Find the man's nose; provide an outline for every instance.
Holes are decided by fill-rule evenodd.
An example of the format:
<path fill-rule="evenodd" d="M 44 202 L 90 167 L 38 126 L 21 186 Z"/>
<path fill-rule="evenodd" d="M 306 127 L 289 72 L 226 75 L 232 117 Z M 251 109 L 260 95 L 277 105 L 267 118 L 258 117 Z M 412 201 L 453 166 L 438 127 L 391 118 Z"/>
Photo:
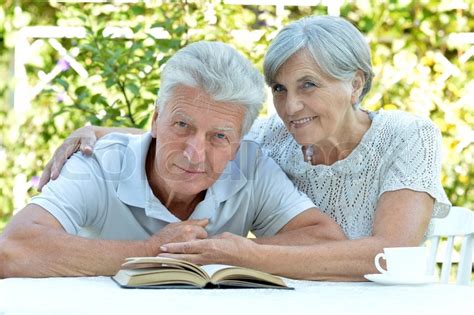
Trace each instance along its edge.
<path fill-rule="evenodd" d="M 205 161 L 206 147 L 206 140 L 204 136 L 196 135 L 191 136 L 186 142 L 186 146 L 184 150 L 184 154 L 187 159 L 193 164 L 196 164 L 201 163 Z"/>

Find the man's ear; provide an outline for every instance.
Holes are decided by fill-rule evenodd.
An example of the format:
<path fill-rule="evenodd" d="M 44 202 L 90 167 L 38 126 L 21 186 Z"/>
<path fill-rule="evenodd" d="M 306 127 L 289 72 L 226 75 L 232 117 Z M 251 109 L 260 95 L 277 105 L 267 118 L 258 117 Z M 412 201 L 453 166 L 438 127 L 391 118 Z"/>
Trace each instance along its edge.
<path fill-rule="evenodd" d="M 353 105 L 359 103 L 359 98 L 362 93 L 364 87 L 365 81 L 364 75 L 362 71 L 361 70 L 357 70 L 351 84 L 352 84 L 351 103 Z"/>
<path fill-rule="evenodd" d="M 151 132 L 151 136 L 154 138 L 156 138 L 158 125 L 158 122 L 157 122 L 159 114 L 159 109 L 156 105 L 153 115 L 152 120 Z"/>

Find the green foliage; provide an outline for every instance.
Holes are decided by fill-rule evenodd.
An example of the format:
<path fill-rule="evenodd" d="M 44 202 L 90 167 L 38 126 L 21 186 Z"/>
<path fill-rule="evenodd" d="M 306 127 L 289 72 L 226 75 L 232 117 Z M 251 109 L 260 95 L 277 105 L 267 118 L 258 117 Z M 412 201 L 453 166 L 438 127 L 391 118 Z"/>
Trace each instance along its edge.
<path fill-rule="evenodd" d="M 49 72 L 58 66 L 62 71 L 33 101 L 31 109 L 27 112 L 15 111 L 7 105 L 11 82 L 0 82 L 0 207 L 0 231 L 17 206 L 25 203 L 35 192 L 33 178 L 38 176 L 55 148 L 75 129 L 86 124 L 148 128 L 156 94 L 159 88 L 160 68 L 175 51 L 189 43 L 200 40 L 219 40 L 233 45 L 261 69 L 265 51 L 280 26 L 280 20 L 284 24 L 309 14 L 325 14 L 328 10 L 325 6 L 307 7 L 286 6 L 283 16 L 277 17 L 275 6 L 253 6 L 227 5 L 218 0 L 172 1 L 152 1 L 148 3 L 122 4 L 93 3 L 81 4 L 62 3 L 53 5 L 46 2 L 19 2 L 23 11 L 13 7 L 13 1 L 8 1 L 0 10 L 0 74 L 7 77 L 15 30 L 27 25 L 83 26 L 86 30 L 86 37 L 58 40 L 68 51 L 79 53 L 72 59 L 64 58 L 43 39 L 35 39 L 35 58 L 31 58 L 27 66 L 30 86 L 39 83 L 39 71 Z M 472 136 L 474 121 L 474 109 L 472 104 L 474 85 L 474 57 L 465 59 L 464 55 L 473 45 L 460 44 L 450 40 L 449 34 L 474 30 L 474 10 L 472 1 L 460 2 L 463 8 L 454 8 L 450 1 L 384 1 L 364 0 L 346 2 L 341 8 L 341 15 L 353 22 L 367 37 L 370 42 L 376 76 L 373 88 L 362 106 L 371 109 L 402 109 L 431 118 L 442 131 L 445 151 L 442 182 L 453 204 L 474 208 L 474 149 Z M 106 26 L 127 27 L 126 37 L 116 38 L 105 30 Z M 85 69 L 88 76 L 77 75 L 77 64 Z"/>

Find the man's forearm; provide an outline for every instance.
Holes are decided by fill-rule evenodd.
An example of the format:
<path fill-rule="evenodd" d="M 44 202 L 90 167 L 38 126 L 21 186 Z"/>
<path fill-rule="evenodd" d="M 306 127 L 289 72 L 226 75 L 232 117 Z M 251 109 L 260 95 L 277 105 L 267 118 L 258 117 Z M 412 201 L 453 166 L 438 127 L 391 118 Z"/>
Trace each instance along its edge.
<path fill-rule="evenodd" d="M 346 236 L 340 227 L 336 224 L 327 226 L 325 225 L 313 225 L 289 231 L 282 232 L 270 237 L 264 237 L 253 239 L 257 244 L 276 245 L 312 245 L 332 241 L 347 240 Z"/>
<path fill-rule="evenodd" d="M 2 268 L 0 277 L 38 277 L 61 276 L 80 276 L 111 275 L 115 274 L 126 257 L 151 255 L 144 241 L 125 241 L 93 240 L 67 234 L 63 231 L 51 229 L 40 225 L 36 225 L 27 229 L 16 230 L 10 233 L 7 231 L 1 236 L 0 261 Z"/>

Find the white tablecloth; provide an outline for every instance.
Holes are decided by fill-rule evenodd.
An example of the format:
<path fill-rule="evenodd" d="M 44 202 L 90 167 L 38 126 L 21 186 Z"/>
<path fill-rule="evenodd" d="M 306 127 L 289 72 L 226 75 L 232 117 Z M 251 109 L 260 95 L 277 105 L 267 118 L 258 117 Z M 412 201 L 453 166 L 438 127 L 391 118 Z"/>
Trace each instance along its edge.
<path fill-rule="evenodd" d="M 108 277 L 92 277 L 90 278 L 51 278 L 39 279 L 17 278 L 0 280 L 0 315 L 29 314 L 184 314 L 237 314 L 241 315 L 268 314 L 416 314 L 474 315 L 474 286 L 464 286 L 434 284 L 417 286 L 384 286 L 373 283 L 323 282 L 297 281 L 290 280 L 286 282 L 296 290 L 242 289 L 210 290 L 191 289 L 187 290 L 153 290 L 121 289 Z"/>

